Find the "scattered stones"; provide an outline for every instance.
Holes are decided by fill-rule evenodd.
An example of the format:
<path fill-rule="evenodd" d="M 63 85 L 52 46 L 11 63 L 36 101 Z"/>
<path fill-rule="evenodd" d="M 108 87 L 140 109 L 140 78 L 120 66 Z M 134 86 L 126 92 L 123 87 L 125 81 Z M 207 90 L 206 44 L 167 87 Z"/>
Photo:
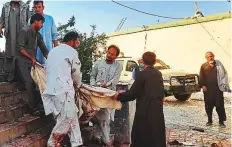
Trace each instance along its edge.
<path fill-rule="evenodd" d="M 211 147 L 212 144 L 215 143 L 220 146 L 227 147 L 231 146 L 231 101 L 232 97 L 231 94 L 225 94 L 225 107 L 227 116 L 227 120 L 225 123 L 227 128 L 221 128 L 218 123 L 218 117 L 215 108 L 213 114 L 213 126 L 206 126 L 207 118 L 205 111 L 203 97 L 203 93 L 199 92 L 192 95 L 191 99 L 184 102 L 180 102 L 173 97 L 169 97 L 164 99 L 164 115 L 165 115 L 167 142 L 178 141 L 179 143 L 183 143 L 183 146 L 188 143 L 192 145 L 185 145 L 190 146 L 202 147 L 203 145 L 206 147 Z M 168 147 L 174 147 L 169 145 L 168 145 Z"/>

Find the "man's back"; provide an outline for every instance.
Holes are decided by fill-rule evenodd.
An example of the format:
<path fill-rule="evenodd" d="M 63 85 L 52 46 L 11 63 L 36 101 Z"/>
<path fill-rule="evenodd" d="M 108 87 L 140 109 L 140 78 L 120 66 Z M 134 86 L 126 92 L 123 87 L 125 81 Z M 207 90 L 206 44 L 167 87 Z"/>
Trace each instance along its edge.
<path fill-rule="evenodd" d="M 144 86 L 144 93 L 146 93 L 146 96 L 150 98 L 152 98 L 148 96 L 152 96 L 154 98 L 153 96 L 157 97 L 155 98 L 160 98 L 164 97 L 164 88 L 162 76 L 162 73 L 153 67 L 148 67 L 146 68 L 142 71 L 139 73 L 137 74 L 140 74 L 139 78 L 143 78 L 144 83 L 143 88 Z"/>
<path fill-rule="evenodd" d="M 74 56 L 77 55 L 77 52 L 71 47 L 67 45 L 63 44 L 60 45 L 56 47 L 49 53 L 48 58 L 46 62 L 46 73 L 47 87 L 44 93 L 48 94 L 57 95 L 65 91 L 74 91 L 73 84 L 72 75 L 71 77 L 71 72 Z"/>

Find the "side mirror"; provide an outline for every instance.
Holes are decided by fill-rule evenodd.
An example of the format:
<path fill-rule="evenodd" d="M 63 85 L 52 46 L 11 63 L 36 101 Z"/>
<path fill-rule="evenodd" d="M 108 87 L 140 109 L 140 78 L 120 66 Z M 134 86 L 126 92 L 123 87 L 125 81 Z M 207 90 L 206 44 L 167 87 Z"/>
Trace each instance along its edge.
<path fill-rule="evenodd" d="M 135 67 L 132 67 L 130 70 L 130 72 L 134 72 L 133 71 Z"/>

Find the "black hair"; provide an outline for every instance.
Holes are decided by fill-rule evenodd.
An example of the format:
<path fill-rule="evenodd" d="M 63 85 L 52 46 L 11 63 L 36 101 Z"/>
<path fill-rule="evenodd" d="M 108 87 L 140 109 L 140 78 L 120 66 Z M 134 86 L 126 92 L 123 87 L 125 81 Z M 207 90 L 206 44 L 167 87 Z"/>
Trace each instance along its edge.
<path fill-rule="evenodd" d="M 117 57 L 120 53 L 120 50 L 118 46 L 116 45 L 110 45 L 107 50 L 110 50 L 108 49 L 112 48 L 116 49 L 116 55 Z"/>
<path fill-rule="evenodd" d="M 41 21 L 45 22 L 45 20 L 43 16 L 41 14 L 37 13 L 33 15 L 32 15 L 30 20 L 30 24 L 34 23 L 36 21 Z"/>
<path fill-rule="evenodd" d="M 142 57 L 143 59 L 144 64 L 152 66 L 156 63 L 156 54 L 152 52 L 148 52 L 150 51 L 146 52 L 145 52 Z"/>
<path fill-rule="evenodd" d="M 66 42 L 78 39 L 79 38 L 80 38 L 79 34 L 76 32 L 74 31 L 70 31 L 72 32 L 68 32 L 65 36 L 64 35 L 63 42 Z"/>
<path fill-rule="evenodd" d="M 33 2 L 34 5 L 38 5 L 39 3 L 43 4 L 41 5 L 44 6 L 44 2 L 41 0 L 42 1 L 37 0 Z"/>

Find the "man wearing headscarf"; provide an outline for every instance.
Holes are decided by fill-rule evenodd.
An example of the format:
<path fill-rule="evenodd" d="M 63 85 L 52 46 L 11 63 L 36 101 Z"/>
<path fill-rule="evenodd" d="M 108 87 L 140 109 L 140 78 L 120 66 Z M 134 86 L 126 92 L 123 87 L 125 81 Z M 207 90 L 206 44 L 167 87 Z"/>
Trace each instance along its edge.
<path fill-rule="evenodd" d="M 224 102 L 223 92 L 229 92 L 231 91 L 229 86 L 228 79 L 227 71 L 225 69 L 223 65 L 219 60 L 215 60 L 213 52 L 210 51 L 206 52 L 205 57 L 207 61 L 206 63 L 202 64 L 200 71 L 200 85 L 202 89 L 204 94 L 205 108 L 208 117 L 208 121 L 206 124 L 207 126 L 211 126 L 213 122 L 212 119 L 212 115 L 213 109 L 215 106 L 219 117 L 219 124 L 221 127 L 225 127 L 224 121 L 226 121 L 226 115 L 225 111 Z"/>

